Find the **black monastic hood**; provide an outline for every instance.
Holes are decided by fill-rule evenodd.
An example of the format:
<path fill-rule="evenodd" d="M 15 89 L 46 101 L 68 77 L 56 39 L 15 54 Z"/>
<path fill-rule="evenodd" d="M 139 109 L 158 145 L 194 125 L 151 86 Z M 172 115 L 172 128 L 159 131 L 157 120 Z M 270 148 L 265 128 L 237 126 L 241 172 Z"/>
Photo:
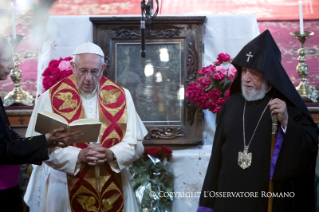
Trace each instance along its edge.
<path fill-rule="evenodd" d="M 231 63 L 236 67 L 237 73 L 233 83 L 231 87 L 230 94 L 231 95 L 237 92 L 241 92 L 241 67 L 257 70 L 262 72 L 267 82 L 271 84 L 279 93 L 287 98 L 290 102 L 303 111 L 303 113 L 309 117 L 312 121 L 312 118 L 304 102 L 295 88 L 288 76 L 281 63 L 281 53 L 268 29 L 245 45 Z"/>

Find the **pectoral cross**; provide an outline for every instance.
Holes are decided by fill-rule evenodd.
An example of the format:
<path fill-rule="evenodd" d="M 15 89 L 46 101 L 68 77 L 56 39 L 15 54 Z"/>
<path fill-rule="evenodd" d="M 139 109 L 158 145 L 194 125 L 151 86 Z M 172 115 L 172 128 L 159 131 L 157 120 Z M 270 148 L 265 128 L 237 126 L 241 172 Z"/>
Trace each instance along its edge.
<path fill-rule="evenodd" d="M 251 166 L 252 158 L 252 153 L 248 152 L 248 146 L 244 146 L 244 148 L 243 152 L 238 152 L 238 165 L 243 169 L 245 169 Z"/>
<path fill-rule="evenodd" d="M 247 58 L 247 62 L 249 62 L 249 59 L 254 56 L 250 54 L 252 53 L 250 52 L 248 52 L 250 53 L 245 55 L 249 58 Z"/>

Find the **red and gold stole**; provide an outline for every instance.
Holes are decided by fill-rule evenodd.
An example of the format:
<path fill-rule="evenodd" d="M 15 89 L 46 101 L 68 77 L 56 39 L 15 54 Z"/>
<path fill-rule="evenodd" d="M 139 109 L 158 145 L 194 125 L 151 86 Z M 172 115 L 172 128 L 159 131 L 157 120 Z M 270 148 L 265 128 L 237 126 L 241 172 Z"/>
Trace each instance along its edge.
<path fill-rule="evenodd" d="M 76 176 L 68 175 L 68 183 L 71 209 L 75 212 L 94 211 L 113 212 L 124 211 L 124 198 L 122 185 L 121 174 L 114 173 L 107 162 L 100 166 L 100 191 L 97 190 L 96 183 L 95 166 L 91 166 L 82 164 L 80 170 Z M 98 97 L 99 120 L 102 124 L 99 138 L 103 147 L 109 148 L 122 141 L 126 131 L 127 119 L 127 113 L 125 92 L 123 88 L 103 76 L 99 82 Z M 85 118 L 84 109 L 81 100 L 80 94 L 76 84 L 75 76 L 71 75 L 50 88 L 50 98 L 53 112 L 64 117 L 70 123 L 75 120 Z M 72 144 L 82 149 L 87 147 L 89 143 Z"/>

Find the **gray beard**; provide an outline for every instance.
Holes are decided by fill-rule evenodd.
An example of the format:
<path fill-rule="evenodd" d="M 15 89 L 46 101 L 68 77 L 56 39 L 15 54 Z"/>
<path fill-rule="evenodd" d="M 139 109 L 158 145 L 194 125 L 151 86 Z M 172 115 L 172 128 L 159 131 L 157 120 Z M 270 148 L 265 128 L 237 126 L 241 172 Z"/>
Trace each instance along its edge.
<path fill-rule="evenodd" d="M 241 84 L 241 88 L 243 97 L 248 101 L 254 101 L 259 100 L 263 98 L 264 98 L 265 94 L 270 90 L 271 86 L 267 83 L 263 83 L 261 89 L 259 90 L 255 90 L 257 89 L 252 90 L 249 94 L 245 93 L 245 89 L 243 85 L 244 84 Z"/>

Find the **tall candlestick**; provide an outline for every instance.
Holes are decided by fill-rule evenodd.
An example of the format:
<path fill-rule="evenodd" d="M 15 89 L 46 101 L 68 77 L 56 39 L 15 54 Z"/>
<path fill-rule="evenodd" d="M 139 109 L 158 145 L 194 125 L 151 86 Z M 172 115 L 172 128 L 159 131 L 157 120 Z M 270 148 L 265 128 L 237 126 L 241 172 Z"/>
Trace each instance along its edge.
<path fill-rule="evenodd" d="M 300 27 L 300 34 L 303 35 L 304 34 L 303 21 L 303 14 L 302 5 L 302 1 L 299 1 L 299 13 Z"/>
<path fill-rule="evenodd" d="M 11 1 L 12 9 L 12 33 L 13 39 L 16 39 L 16 29 L 15 18 L 15 14 L 14 5 Z"/>

